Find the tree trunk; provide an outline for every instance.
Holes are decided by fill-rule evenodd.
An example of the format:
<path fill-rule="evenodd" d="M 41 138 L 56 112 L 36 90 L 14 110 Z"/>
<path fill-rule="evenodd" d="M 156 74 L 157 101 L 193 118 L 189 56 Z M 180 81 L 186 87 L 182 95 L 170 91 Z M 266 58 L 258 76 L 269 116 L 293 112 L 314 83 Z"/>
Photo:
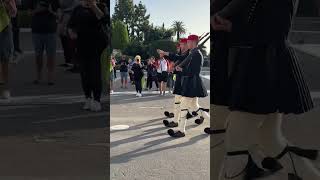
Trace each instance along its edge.
<path fill-rule="evenodd" d="M 177 31 L 177 41 L 179 41 L 180 37 L 180 33 L 181 32 Z"/>

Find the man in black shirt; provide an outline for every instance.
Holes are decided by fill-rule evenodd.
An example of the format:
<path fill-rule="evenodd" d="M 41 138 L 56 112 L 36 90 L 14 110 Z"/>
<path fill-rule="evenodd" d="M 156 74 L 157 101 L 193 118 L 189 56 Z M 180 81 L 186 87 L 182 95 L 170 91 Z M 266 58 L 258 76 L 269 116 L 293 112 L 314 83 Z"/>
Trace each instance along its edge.
<path fill-rule="evenodd" d="M 38 84 L 42 78 L 43 58 L 44 49 L 47 55 L 48 79 L 48 85 L 53 85 L 54 77 L 54 73 L 56 50 L 56 31 L 57 27 L 56 18 L 57 18 L 56 13 L 59 6 L 57 0 L 30 0 L 29 3 L 29 9 L 32 16 L 32 34 L 33 42 L 35 50 L 36 58 L 36 78 L 34 82 L 36 84 Z"/>
<path fill-rule="evenodd" d="M 128 72 L 128 63 L 125 56 L 122 56 L 122 59 L 120 61 L 120 67 L 121 83 L 121 88 L 127 88 Z"/>

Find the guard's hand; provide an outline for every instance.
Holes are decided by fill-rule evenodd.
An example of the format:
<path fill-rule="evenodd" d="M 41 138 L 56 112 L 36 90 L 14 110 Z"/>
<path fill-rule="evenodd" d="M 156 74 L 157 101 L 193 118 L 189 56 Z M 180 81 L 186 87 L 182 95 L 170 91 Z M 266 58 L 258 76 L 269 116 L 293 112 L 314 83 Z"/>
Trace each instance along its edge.
<path fill-rule="evenodd" d="M 211 18 L 211 22 L 212 28 L 216 31 L 222 31 L 231 32 L 232 28 L 232 22 L 230 20 L 223 18 L 216 14 L 212 17 Z"/>
<path fill-rule="evenodd" d="M 164 54 L 164 51 L 159 49 L 157 49 L 157 53 L 160 54 Z"/>
<path fill-rule="evenodd" d="M 180 72 L 184 69 L 180 68 L 182 67 L 176 66 L 175 70 L 176 68 L 176 71 L 180 71 Z"/>

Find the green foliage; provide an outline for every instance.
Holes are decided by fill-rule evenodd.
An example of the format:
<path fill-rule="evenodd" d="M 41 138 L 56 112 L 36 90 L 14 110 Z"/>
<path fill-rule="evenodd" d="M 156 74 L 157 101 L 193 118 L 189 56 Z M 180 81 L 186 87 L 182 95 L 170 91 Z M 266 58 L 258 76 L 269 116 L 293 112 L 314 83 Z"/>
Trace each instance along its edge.
<path fill-rule="evenodd" d="M 112 33 L 111 40 L 112 48 L 117 49 L 124 50 L 129 43 L 129 38 L 127 29 L 126 25 L 122 22 L 117 20 L 112 23 Z"/>
<path fill-rule="evenodd" d="M 147 49 L 145 45 L 141 42 L 137 41 L 131 41 L 125 49 L 124 48 L 123 54 L 135 57 L 137 55 L 139 55 L 143 58 L 141 59 L 145 59 L 148 58 Z"/>
<path fill-rule="evenodd" d="M 148 50 L 148 55 L 151 56 L 159 57 L 159 56 L 156 50 L 159 49 L 169 52 L 175 52 L 176 50 L 176 42 L 174 42 L 170 40 L 158 40 L 153 42 L 147 47 L 149 47 Z"/>
<path fill-rule="evenodd" d="M 18 26 L 22 28 L 30 28 L 31 26 L 32 17 L 29 15 L 28 11 L 24 10 L 22 10 L 18 12 Z"/>
<path fill-rule="evenodd" d="M 106 48 L 103 52 L 101 56 L 101 61 L 102 75 L 103 89 L 106 90 L 109 86 L 110 68 L 110 62 L 111 50 L 110 48 Z"/>
<path fill-rule="evenodd" d="M 140 41 L 143 41 L 143 34 L 148 28 L 149 24 L 149 20 L 150 16 L 147 12 L 146 6 L 142 4 L 141 0 L 139 3 L 139 4 L 134 6 L 134 11 L 133 20 L 134 32 L 136 33 L 131 37 L 133 38 L 135 34 L 135 37 Z"/>
<path fill-rule="evenodd" d="M 159 40 L 171 40 L 171 38 L 173 35 L 173 30 L 171 29 L 166 29 L 163 27 L 156 27 L 150 26 L 148 30 L 146 31 L 145 32 L 145 44 L 151 43 L 151 42 Z"/>
<path fill-rule="evenodd" d="M 132 22 L 132 18 L 134 13 L 134 5 L 133 0 L 118 0 L 118 2 L 115 6 L 115 11 L 112 17 L 113 20 L 118 20 L 123 22 L 128 25 L 128 24 Z"/>
<path fill-rule="evenodd" d="M 184 23 L 181 21 L 174 21 L 172 25 L 172 29 L 175 34 L 176 32 L 177 38 L 178 41 L 180 39 L 180 35 L 183 34 L 187 33 L 186 32 L 186 29 Z"/>
<path fill-rule="evenodd" d="M 113 20 L 118 20 L 123 22 L 128 26 L 127 30 L 129 34 L 131 40 L 134 40 L 143 41 L 143 33 L 148 29 L 150 16 L 147 12 L 145 5 L 143 5 L 141 1 L 140 1 L 138 5 L 134 5 L 133 1 L 131 0 L 119 0 L 115 7 L 115 12 L 113 16 Z"/>

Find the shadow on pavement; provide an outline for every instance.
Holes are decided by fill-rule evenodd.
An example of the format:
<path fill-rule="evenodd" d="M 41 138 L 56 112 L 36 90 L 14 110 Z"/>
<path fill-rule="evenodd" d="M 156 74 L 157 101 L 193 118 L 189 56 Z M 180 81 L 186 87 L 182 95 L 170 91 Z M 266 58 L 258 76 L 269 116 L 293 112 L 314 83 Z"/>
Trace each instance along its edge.
<path fill-rule="evenodd" d="M 127 98 L 121 97 L 121 99 L 118 99 L 111 96 L 110 100 L 112 105 L 125 104 L 135 103 L 139 102 L 139 103 L 143 102 L 147 102 L 151 101 L 167 99 L 174 99 L 174 96 L 170 95 L 164 96 L 165 97 L 161 96 L 161 97 L 157 94 L 147 94 L 140 98 L 136 97 L 134 96 L 136 95 L 127 95 Z"/>
<path fill-rule="evenodd" d="M 109 113 L 108 109 L 110 105 L 107 103 L 103 104 L 104 111 L 96 113 L 80 110 L 82 103 L 75 103 L 66 105 L 60 104 L 44 106 L 28 107 L 30 106 L 17 106 L 19 107 L 0 105 L 0 120 L 1 124 L 0 129 L 0 136 L 32 135 L 33 134 L 45 133 L 49 133 L 72 130 L 92 129 L 109 127 L 110 122 L 108 121 Z M 3 111 L 1 108 L 8 108 Z"/>
<path fill-rule="evenodd" d="M 156 128 L 150 129 L 146 131 L 142 132 L 138 135 L 116 141 L 111 142 L 110 144 L 111 148 L 113 148 L 122 144 L 131 143 L 138 141 L 155 137 L 161 136 L 163 133 L 151 135 L 152 134 L 159 131 L 167 129 L 164 127 L 158 127 Z"/>
<path fill-rule="evenodd" d="M 116 156 L 111 157 L 110 159 L 111 164 L 115 164 L 126 163 L 135 158 L 149 154 L 155 153 L 171 149 L 188 146 L 192 145 L 199 141 L 208 137 L 207 135 L 202 134 L 191 138 L 190 139 L 190 140 L 186 142 L 173 145 L 150 150 L 148 151 L 144 151 L 147 149 L 157 145 L 172 141 L 178 139 L 176 139 L 169 137 L 168 137 L 161 139 L 156 140 L 149 143 L 145 146 L 143 147 L 127 153 Z"/>

